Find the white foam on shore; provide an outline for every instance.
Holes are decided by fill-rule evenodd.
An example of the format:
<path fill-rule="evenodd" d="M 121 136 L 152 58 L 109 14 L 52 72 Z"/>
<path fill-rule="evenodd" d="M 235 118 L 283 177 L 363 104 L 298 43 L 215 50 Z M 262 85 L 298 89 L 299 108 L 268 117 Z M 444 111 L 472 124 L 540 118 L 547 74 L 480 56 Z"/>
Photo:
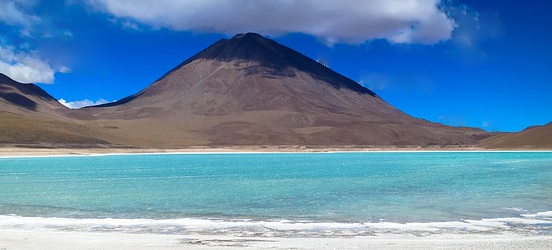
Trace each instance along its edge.
<path fill-rule="evenodd" d="M 541 212 L 534 214 L 525 214 L 521 216 L 525 217 L 550 217 L 548 218 L 552 219 L 552 211 L 549 211 L 545 212 Z"/>
<path fill-rule="evenodd" d="M 106 231 L 115 230 L 119 231 L 148 232 L 162 231 L 168 228 L 181 230 L 210 232 L 214 230 L 243 231 L 262 231 L 293 232 L 333 232 L 337 233 L 345 231 L 356 231 L 380 233 L 402 233 L 417 232 L 438 233 L 442 232 L 451 233 L 462 233 L 469 232 L 473 233 L 490 232 L 498 233 L 518 229 L 541 227 L 548 231 L 552 231 L 552 211 L 524 215 L 516 218 L 503 218 L 454 221 L 449 222 L 407 223 L 383 222 L 351 223 L 300 221 L 278 220 L 280 221 L 233 220 L 188 218 L 155 220 L 156 219 L 87 219 L 65 218 L 22 217 L 14 215 L 0 215 L 0 228 L 30 228 L 37 229 L 56 228 L 64 230 L 79 230 L 88 231 L 100 228 Z"/>
<path fill-rule="evenodd" d="M 201 150 L 195 151 L 182 151 L 152 152 L 136 152 L 114 153 L 89 153 L 67 154 L 54 154 L 50 155 L 46 154 L 42 155 L 39 154 L 35 155 L 0 155 L 0 159 L 7 158 L 44 158 L 75 157 L 87 157 L 110 156 L 121 156 L 144 155 L 202 155 L 225 154 L 229 155 L 236 154 L 309 154 L 324 154 L 347 153 L 552 153 L 552 150 L 507 151 L 481 150 L 419 150 L 415 149 L 411 150 L 374 150 L 368 149 L 366 150 L 338 150 L 316 151 L 236 151 L 208 151 L 210 150 L 202 151 Z"/>
<path fill-rule="evenodd" d="M 18 158 L 53 158 L 76 157 L 92 157 L 115 156 L 122 156 L 163 155 L 230 155 L 237 154 L 235 155 L 252 154 L 294 154 L 313 153 L 317 154 L 324 153 L 342 153 L 340 150 L 335 152 L 331 151 L 325 152 L 322 151 L 318 152 L 295 152 L 263 151 L 188 151 L 184 151 L 180 152 L 176 151 L 174 152 L 144 152 L 114 153 L 93 153 L 71 154 L 63 154 L 41 155 L 24 155 L 4 156 L 0 155 L 0 159 L 7 158 L 5 159 Z M 368 153 L 373 151 L 358 151 L 360 152 L 364 152 Z M 344 153 L 353 151 L 343 151 Z"/>

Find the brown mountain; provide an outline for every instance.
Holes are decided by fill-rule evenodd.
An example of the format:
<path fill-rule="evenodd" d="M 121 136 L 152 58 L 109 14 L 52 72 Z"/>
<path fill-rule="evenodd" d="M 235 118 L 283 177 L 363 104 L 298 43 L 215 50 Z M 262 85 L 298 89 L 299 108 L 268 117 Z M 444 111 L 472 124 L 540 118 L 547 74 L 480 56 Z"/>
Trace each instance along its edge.
<path fill-rule="evenodd" d="M 221 40 L 177 66 L 143 91 L 114 103 L 82 109 L 97 119 L 88 123 L 111 134 L 105 139 L 119 144 L 164 147 L 203 145 L 219 146 L 225 145 L 419 145 L 417 146 L 478 144 L 478 140 L 488 134 L 480 129 L 451 127 L 414 118 L 394 108 L 368 89 L 301 54 L 272 40 L 256 34 L 249 33 Z"/>
<path fill-rule="evenodd" d="M 93 131 L 77 122 L 74 118 L 84 118 L 84 116 L 74 111 L 68 109 L 59 103 L 51 96 L 39 87 L 33 84 L 22 84 L 11 79 L 5 75 L 0 73 L 0 145 L 43 146 L 95 146 L 105 144 L 108 142 L 95 138 Z"/>
<path fill-rule="evenodd" d="M 536 126 L 530 127 L 522 131 L 517 133 L 513 133 L 503 134 L 486 139 L 482 141 L 482 146 L 487 148 L 508 149 L 552 149 L 552 123 L 548 123 L 547 125 L 541 126 Z"/>
<path fill-rule="evenodd" d="M 7 112 L 18 113 L 26 113 L 32 116 L 42 116 L 44 117 L 59 116 L 59 112 L 63 112 L 66 108 L 58 102 L 51 96 L 39 87 L 33 84 L 23 84 L 15 81 L 5 75 L 0 73 L 0 110 Z"/>

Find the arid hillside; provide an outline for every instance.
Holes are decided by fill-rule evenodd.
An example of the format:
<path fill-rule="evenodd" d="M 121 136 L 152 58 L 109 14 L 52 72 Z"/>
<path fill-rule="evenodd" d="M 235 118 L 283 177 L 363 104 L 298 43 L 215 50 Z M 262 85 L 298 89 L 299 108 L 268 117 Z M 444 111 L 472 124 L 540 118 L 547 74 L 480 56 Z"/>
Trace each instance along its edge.
<path fill-rule="evenodd" d="M 78 147 L 91 147 L 107 145 L 109 143 L 97 138 L 98 131 L 92 131 L 88 128 L 80 123 L 79 120 L 86 120 L 86 114 L 75 110 L 70 110 L 59 103 L 51 96 L 39 87 L 33 84 L 25 84 L 19 83 L 0 73 L 0 144 L 14 146 L 36 146 L 49 147 L 53 146 Z M 88 119 L 93 119 L 93 117 L 88 117 Z"/>
<path fill-rule="evenodd" d="M 515 133 L 511 133 L 503 134 L 486 139 L 482 141 L 481 145 L 487 148 L 504 149 L 552 149 L 552 123 L 551 123 L 541 126 L 530 127 L 521 132 Z"/>
<path fill-rule="evenodd" d="M 450 127 L 414 118 L 391 106 L 370 90 L 305 56 L 272 40 L 253 33 L 236 35 L 233 39 L 223 39 L 187 60 L 169 72 L 143 91 L 114 103 L 83 109 L 116 133 L 124 133 L 128 138 L 133 137 L 133 143 L 149 145 L 178 146 L 195 145 L 392 145 L 400 146 L 413 145 L 474 145 L 487 133 L 479 129 Z"/>
<path fill-rule="evenodd" d="M 412 117 L 389 105 L 376 94 L 348 78 L 305 56 L 268 38 L 252 33 L 221 40 L 180 64 L 144 90 L 113 103 L 76 110 L 68 110 L 36 85 L 18 83 L 3 75 L 0 79 L 0 113 L 2 120 L 0 124 L 0 144 L 43 145 L 74 145 L 86 147 L 109 146 L 167 148 L 197 146 L 260 146 L 267 145 L 360 146 L 435 147 L 455 145 L 476 145 L 491 134 L 476 128 L 447 126 Z"/>

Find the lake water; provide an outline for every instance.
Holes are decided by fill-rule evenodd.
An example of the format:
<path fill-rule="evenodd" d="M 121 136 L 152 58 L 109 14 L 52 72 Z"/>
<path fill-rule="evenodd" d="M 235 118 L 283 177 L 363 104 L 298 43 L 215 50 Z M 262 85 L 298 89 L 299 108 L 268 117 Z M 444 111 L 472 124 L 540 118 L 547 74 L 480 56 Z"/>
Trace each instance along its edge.
<path fill-rule="evenodd" d="M 300 153 L 123 155 L 56 157 L 0 158 L 0 225 L 12 227 L 43 227 L 67 230 L 148 232 L 153 233 L 229 233 L 251 235 L 361 235 L 383 233 L 462 233 L 469 232 L 539 234 L 552 235 L 552 152 L 371 152 L 367 153 Z"/>

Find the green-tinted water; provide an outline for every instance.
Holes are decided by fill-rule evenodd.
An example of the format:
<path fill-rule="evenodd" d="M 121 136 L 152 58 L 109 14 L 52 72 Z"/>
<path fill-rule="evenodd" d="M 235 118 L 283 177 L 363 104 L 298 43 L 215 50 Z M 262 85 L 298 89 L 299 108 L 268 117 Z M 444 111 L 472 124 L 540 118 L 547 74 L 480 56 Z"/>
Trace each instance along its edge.
<path fill-rule="evenodd" d="M 313 153 L 283 154 L 185 154 L 163 155 L 125 155 L 76 157 L 0 158 L 0 215 L 13 215 L 31 217 L 149 219 L 174 219 L 185 218 L 233 220 L 233 219 L 310 221 L 319 222 L 437 222 L 513 217 L 552 210 L 552 153 L 536 152 L 464 152 L 394 153 Z"/>
<path fill-rule="evenodd" d="M 552 153 L 334 153 L 330 154 L 217 154 L 195 155 L 152 155 L 0 159 L 0 198 L 2 214 L 10 213 L 47 216 L 56 215 L 58 209 L 64 213 L 72 211 L 78 216 L 90 217 L 101 216 L 133 218 L 138 217 L 158 218 L 175 217 L 209 217 L 270 218 L 363 221 L 378 219 L 405 221 L 447 220 L 462 218 L 481 218 L 513 215 L 512 209 L 533 212 L 552 210 Z"/>

